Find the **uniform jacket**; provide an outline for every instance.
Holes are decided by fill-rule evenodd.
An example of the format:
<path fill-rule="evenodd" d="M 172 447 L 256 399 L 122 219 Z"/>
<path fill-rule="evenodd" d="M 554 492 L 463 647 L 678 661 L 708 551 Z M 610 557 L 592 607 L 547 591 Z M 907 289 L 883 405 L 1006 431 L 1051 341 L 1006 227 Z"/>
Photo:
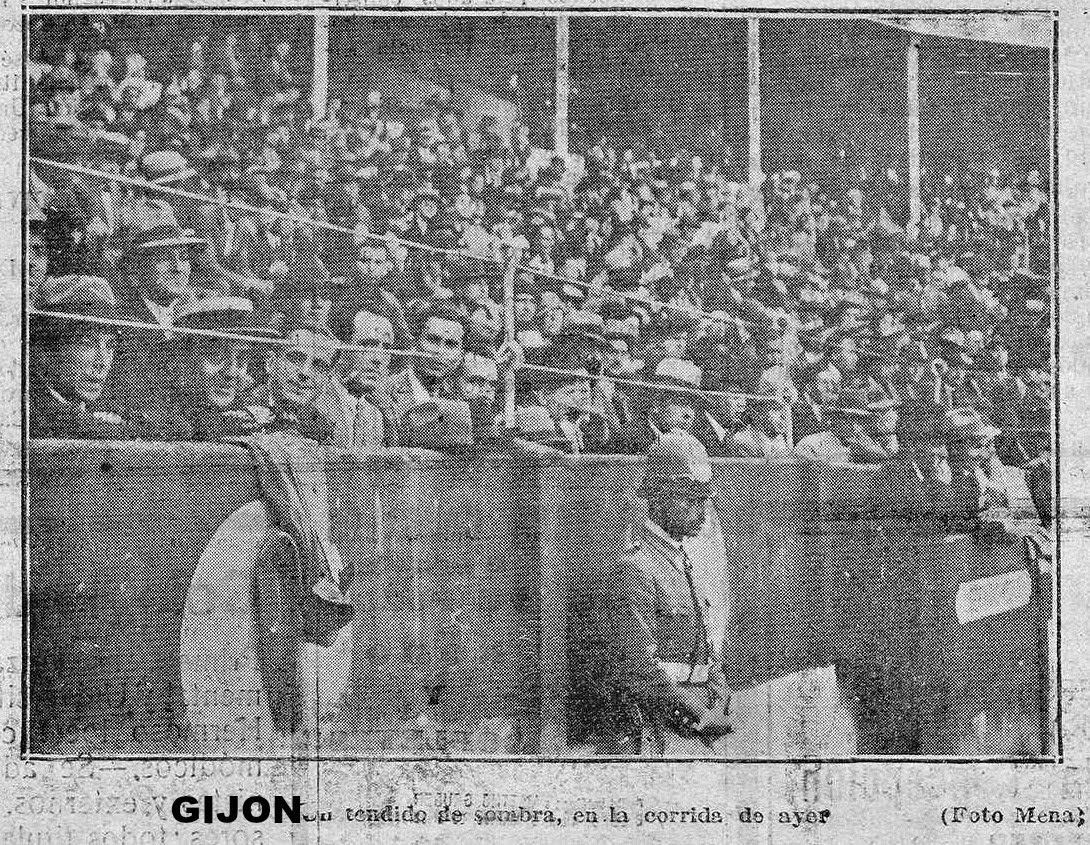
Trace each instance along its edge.
<path fill-rule="evenodd" d="M 711 640 L 718 640 L 725 621 L 724 597 L 712 595 L 706 575 L 709 565 L 722 567 L 722 562 L 695 560 L 685 547 L 648 519 L 622 558 L 600 578 L 590 577 L 585 594 L 573 601 L 573 618 L 579 629 L 572 639 L 579 644 L 572 660 L 576 687 L 572 711 L 579 723 L 575 732 L 610 736 L 619 740 L 644 728 L 659 732 L 671 730 L 670 690 L 695 685 L 708 693 L 709 709 L 717 708 L 723 719 L 729 699 L 720 663 L 721 655 Z"/>

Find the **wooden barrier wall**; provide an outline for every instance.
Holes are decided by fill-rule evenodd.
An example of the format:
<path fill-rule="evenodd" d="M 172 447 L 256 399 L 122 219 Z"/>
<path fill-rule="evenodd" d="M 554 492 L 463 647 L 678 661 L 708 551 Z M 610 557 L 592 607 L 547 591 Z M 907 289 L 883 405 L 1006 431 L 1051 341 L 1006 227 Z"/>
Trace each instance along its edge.
<path fill-rule="evenodd" d="M 277 755 L 310 750 L 329 757 L 567 755 L 567 593 L 623 549 L 627 524 L 639 514 L 639 458 L 589 456 L 554 462 L 505 455 L 453 458 L 417 449 L 331 459 L 327 472 L 334 542 L 354 570 L 355 618 L 331 649 L 302 648 L 300 689 L 317 689 L 306 738 L 284 738 L 273 731 L 269 711 L 283 705 L 264 685 L 254 638 L 253 584 L 260 538 L 268 529 L 255 472 L 239 446 L 122 443 L 31 442 L 27 481 L 30 695 L 27 715 L 31 753 Z M 932 552 L 927 566 L 909 571 L 888 567 L 888 552 L 865 516 L 873 468 L 717 459 L 714 502 L 726 542 L 726 580 L 730 609 L 725 666 L 735 697 L 737 731 L 730 754 L 745 757 L 849 756 L 868 751 L 867 714 L 852 694 L 862 666 L 873 677 L 893 673 L 905 707 L 920 715 L 925 753 L 1042 753 L 1048 684 L 1041 595 L 1022 608 L 961 626 L 952 611 L 960 583 L 1019 566 L 1015 555 L 985 554 L 963 535 L 956 554 Z"/>

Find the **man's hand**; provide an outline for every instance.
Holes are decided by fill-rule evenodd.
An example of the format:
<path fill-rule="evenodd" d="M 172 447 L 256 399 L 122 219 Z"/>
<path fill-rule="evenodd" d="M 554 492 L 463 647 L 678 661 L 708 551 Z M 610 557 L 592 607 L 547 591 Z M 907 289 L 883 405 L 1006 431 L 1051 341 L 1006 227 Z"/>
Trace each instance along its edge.
<path fill-rule="evenodd" d="M 697 735 L 711 739 L 720 737 L 731 731 L 728 717 L 729 699 L 722 696 L 712 687 L 705 685 L 673 685 L 664 689 L 660 705 L 666 722 L 682 736 L 692 736 Z"/>
<path fill-rule="evenodd" d="M 526 361 L 525 352 L 520 344 L 514 341 L 509 342 L 505 341 L 496 352 L 496 360 L 498 369 L 503 372 L 510 368 L 518 369 L 524 366 Z"/>

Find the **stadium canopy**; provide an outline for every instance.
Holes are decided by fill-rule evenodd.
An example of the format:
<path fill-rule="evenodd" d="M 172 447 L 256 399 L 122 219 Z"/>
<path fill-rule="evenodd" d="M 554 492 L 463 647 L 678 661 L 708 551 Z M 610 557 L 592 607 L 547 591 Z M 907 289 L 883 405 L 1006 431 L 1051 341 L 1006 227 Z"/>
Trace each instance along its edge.
<path fill-rule="evenodd" d="M 998 15 L 990 13 L 978 15 L 930 15 L 883 17 L 873 18 L 877 23 L 921 35 L 929 35 L 1047 49 L 1052 45 L 1053 22 L 1051 16 L 1043 14 Z"/>

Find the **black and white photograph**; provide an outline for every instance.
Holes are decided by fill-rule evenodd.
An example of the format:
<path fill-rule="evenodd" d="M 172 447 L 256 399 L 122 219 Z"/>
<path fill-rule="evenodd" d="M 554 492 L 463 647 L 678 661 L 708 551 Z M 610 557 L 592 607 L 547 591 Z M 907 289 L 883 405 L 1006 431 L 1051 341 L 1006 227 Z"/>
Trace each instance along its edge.
<path fill-rule="evenodd" d="M 22 124 L 22 755 L 29 760 L 615 761 L 1056 763 L 1062 757 L 1058 472 L 1057 15 L 1051 12 L 907 12 L 284 9 L 186 10 L 178 8 L 34 8 L 22 14 Z"/>

